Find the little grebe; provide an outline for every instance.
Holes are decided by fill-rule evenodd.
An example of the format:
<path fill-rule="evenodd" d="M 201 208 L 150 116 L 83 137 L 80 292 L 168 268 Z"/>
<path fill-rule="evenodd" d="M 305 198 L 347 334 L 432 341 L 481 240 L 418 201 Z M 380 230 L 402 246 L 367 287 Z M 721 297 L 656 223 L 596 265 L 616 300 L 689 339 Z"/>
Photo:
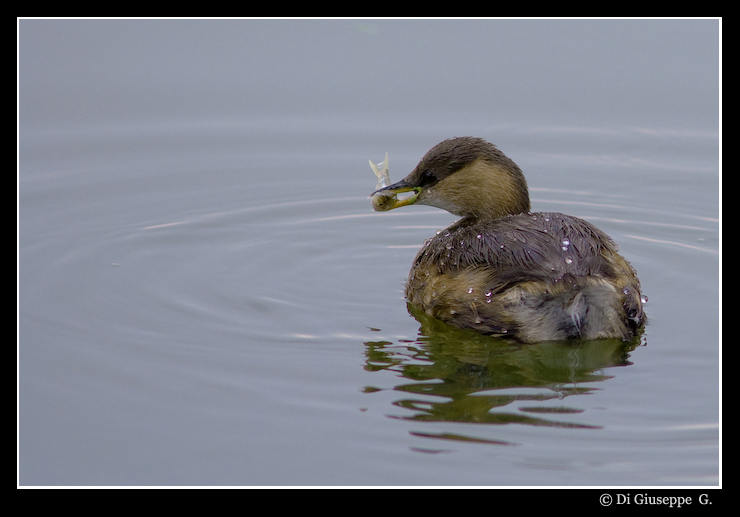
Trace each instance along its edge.
<path fill-rule="evenodd" d="M 445 140 L 431 149 L 407 177 L 377 191 L 373 195 L 389 197 L 375 209 L 387 210 L 416 203 L 442 208 L 462 218 L 424 243 L 414 260 L 405 289 L 406 301 L 448 324 L 486 333 L 509 336 L 524 342 L 572 339 L 618 338 L 627 339 L 637 334 L 646 321 L 639 281 L 632 267 L 618 252 L 617 246 L 606 234 L 582 219 L 558 213 L 531 212 L 527 184 L 519 167 L 492 144 L 480 138 L 462 137 Z M 408 199 L 397 199 L 396 194 L 414 192 Z"/>

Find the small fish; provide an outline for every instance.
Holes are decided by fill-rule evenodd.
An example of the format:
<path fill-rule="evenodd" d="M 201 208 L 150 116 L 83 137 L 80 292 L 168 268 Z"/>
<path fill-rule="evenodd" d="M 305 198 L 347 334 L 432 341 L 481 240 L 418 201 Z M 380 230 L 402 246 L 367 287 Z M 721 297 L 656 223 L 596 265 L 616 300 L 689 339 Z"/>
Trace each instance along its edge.
<path fill-rule="evenodd" d="M 386 153 L 383 162 L 376 164 L 369 160 L 370 165 L 378 179 L 378 182 L 376 186 L 376 191 L 387 186 L 391 183 L 389 175 L 388 166 L 389 160 L 388 153 Z"/>
<path fill-rule="evenodd" d="M 370 165 L 378 179 L 376 187 L 376 191 L 392 184 L 389 176 L 388 165 L 389 160 L 388 153 L 386 153 L 384 160 L 376 165 L 372 160 L 369 161 Z M 375 211 L 385 211 L 390 210 L 395 205 L 398 200 L 395 194 L 376 194 L 371 195 L 371 203 Z"/>

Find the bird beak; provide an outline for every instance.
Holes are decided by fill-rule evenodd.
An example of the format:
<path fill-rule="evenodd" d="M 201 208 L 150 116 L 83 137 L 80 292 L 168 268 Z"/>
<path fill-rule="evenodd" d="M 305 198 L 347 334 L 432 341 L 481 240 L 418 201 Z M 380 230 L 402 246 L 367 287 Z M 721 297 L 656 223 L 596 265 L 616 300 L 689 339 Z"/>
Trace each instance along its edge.
<path fill-rule="evenodd" d="M 420 187 L 411 185 L 405 182 L 405 180 L 401 180 L 393 184 L 375 191 L 371 194 L 373 207 L 378 211 L 386 211 L 415 203 L 422 190 Z M 399 199 L 397 194 L 401 194 L 413 191 L 412 195 Z"/>

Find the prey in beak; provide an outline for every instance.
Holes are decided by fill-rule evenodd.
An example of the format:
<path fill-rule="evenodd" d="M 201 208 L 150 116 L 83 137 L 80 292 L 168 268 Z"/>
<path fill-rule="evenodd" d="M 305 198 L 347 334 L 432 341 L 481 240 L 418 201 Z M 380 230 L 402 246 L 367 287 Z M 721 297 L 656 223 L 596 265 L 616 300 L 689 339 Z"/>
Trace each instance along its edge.
<path fill-rule="evenodd" d="M 375 191 L 371 195 L 371 202 L 375 211 L 386 211 L 415 203 L 421 191 L 419 187 L 407 184 L 403 179 L 401 181 Z M 410 192 L 413 194 L 399 198 L 398 194 L 404 194 Z"/>
<path fill-rule="evenodd" d="M 386 211 L 408 205 L 413 204 L 417 199 L 421 190 L 420 188 L 409 184 L 402 180 L 389 186 L 390 180 L 388 169 L 388 154 L 386 153 L 384 161 L 376 165 L 370 160 L 370 165 L 379 180 L 375 191 L 370 195 L 371 199 L 371 203 L 375 211 Z M 397 194 L 404 194 L 409 192 L 413 192 L 413 194 L 399 199 Z"/>

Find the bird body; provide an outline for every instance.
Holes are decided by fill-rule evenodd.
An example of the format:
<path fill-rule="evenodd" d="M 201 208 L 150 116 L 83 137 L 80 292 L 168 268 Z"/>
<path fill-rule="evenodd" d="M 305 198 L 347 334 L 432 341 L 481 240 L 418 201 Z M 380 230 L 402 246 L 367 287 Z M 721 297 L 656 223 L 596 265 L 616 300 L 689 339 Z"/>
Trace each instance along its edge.
<path fill-rule="evenodd" d="M 517 165 L 491 144 L 479 138 L 463 137 L 446 140 L 431 149 L 408 177 L 373 194 L 394 197 L 383 205 L 383 211 L 415 203 L 443 208 L 462 218 L 426 241 L 414 259 L 405 290 L 407 301 L 432 316 L 454 326 L 491 334 L 504 335 L 526 342 L 572 339 L 629 338 L 636 334 L 646 321 L 639 281 L 633 268 L 618 252 L 616 244 L 604 233 L 587 221 L 561 213 L 531 212 L 526 180 Z M 395 196 L 403 192 L 414 192 L 410 198 L 396 201 Z"/>

